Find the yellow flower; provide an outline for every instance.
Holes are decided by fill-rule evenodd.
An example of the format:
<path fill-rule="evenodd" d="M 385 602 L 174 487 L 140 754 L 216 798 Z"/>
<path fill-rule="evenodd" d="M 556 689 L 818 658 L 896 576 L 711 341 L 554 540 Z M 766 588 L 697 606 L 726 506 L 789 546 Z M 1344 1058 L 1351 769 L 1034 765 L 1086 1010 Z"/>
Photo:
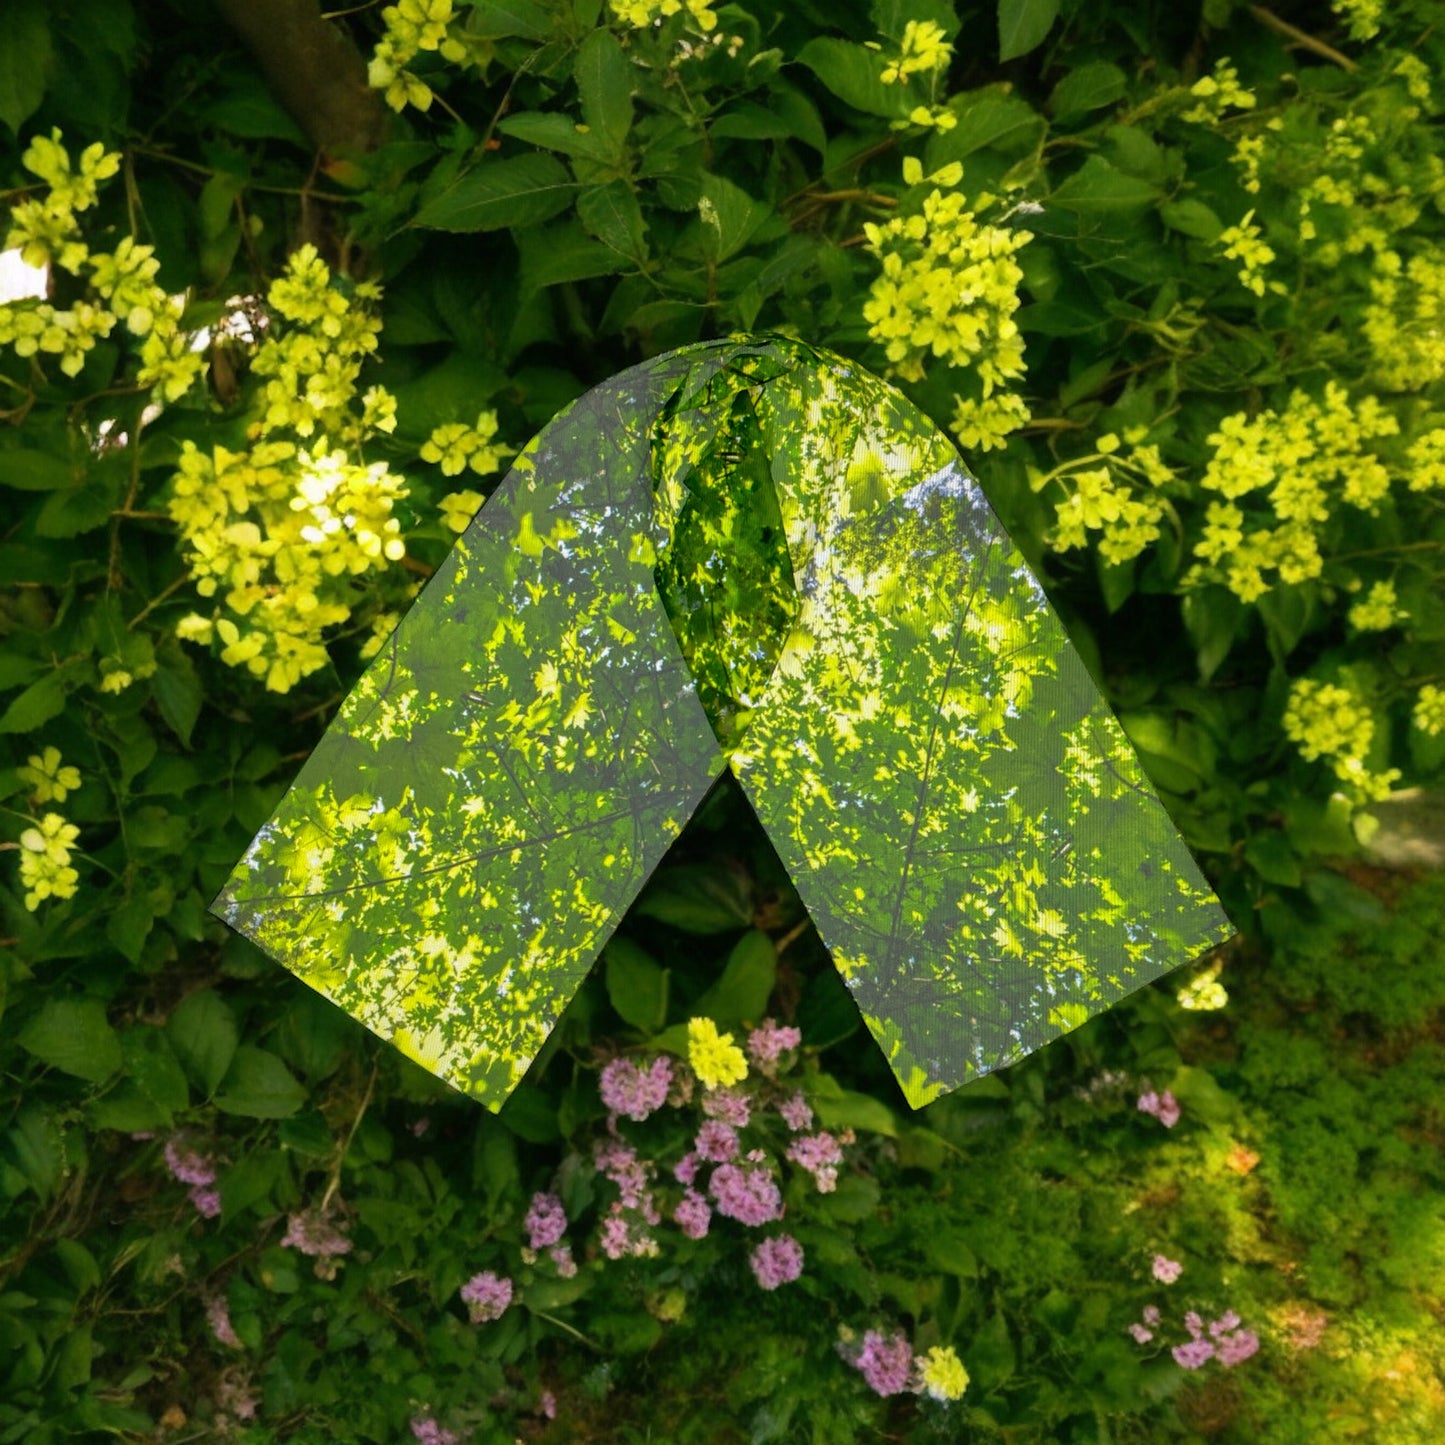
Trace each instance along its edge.
<path fill-rule="evenodd" d="M 62 756 L 58 748 L 49 745 L 40 755 L 29 755 L 27 765 L 18 769 L 20 776 L 32 785 L 33 795 L 38 802 L 63 802 L 69 792 L 79 788 L 82 780 L 79 771 L 75 766 L 62 766 Z"/>
<path fill-rule="evenodd" d="M 688 1023 L 688 1057 L 693 1070 L 707 1090 L 739 1083 L 746 1077 L 747 1069 L 746 1059 L 741 1049 L 735 1044 L 731 1033 L 720 1035 L 713 1020 L 705 1017 L 694 1017 Z"/>
<path fill-rule="evenodd" d="M 935 1346 L 922 1357 L 919 1363 L 920 1378 L 924 1389 L 933 1399 L 941 1401 L 955 1401 L 963 1395 L 969 1383 L 968 1373 L 952 1347 Z"/>
<path fill-rule="evenodd" d="M 25 830 L 19 839 L 21 882 L 26 889 L 25 908 L 34 912 L 43 900 L 50 897 L 65 899 L 75 894 L 79 874 L 70 864 L 70 847 L 78 837 L 79 829 L 58 814 L 48 813 L 40 821 L 39 825 Z"/>
<path fill-rule="evenodd" d="M 484 499 L 478 492 L 465 490 L 445 496 L 438 505 L 443 514 L 446 526 L 458 533 L 464 532 L 483 503 Z"/>
<path fill-rule="evenodd" d="M 1420 688 L 1412 714 L 1412 723 L 1430 736 L 1438 736 L 1445 728 L 1445 688 L 1426 683 Z"/>
<path fill-rule="evenodd" d="M 1374 584 L 1364 600 L 1356 603 L 1348 612 L 1349 624 L 1358 631 L 1385 630 L 1395 625 L 1404 615 L 1400 613 L 1394 584 L 1390 581 L 1382 581 Z"/>

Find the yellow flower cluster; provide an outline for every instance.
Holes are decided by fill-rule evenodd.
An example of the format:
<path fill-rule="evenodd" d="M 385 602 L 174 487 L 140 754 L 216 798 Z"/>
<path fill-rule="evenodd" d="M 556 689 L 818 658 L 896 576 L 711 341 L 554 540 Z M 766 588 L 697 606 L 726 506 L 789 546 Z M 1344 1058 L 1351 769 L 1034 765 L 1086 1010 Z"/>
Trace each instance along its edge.
<path fill-rule="evenodd" d="M 1281 294 L 1288 289 L 1278 281 L 1268 282 L 1264 269 L 1276 259 L 1276 252 L 1262 240 L 1262 228 L 1253 224 L 1254 210 L 1250 209 L 1237 225 L 1224 228 L 1218 238 L 1224 258 L 1241 262 L 1238 277 L 1242 285 L 1262 298 L 1267 288 Z"/>
<path fill-rule="evenodd" d="M 1445 490 L 1445 428 L 1435 428 L 1416 439 L 1409 447 L 1407 456 L 1412 468 L 1408 484 L 1410 491 Z"/>
<path fill-rule="evenodd" d="M 197 643 L 221 642 L 221 659 L 265 679 L 268 689 L 283 692 L 327 663 L 324 631 L 350 617 L 353 579 L 406 555 L 393 505 L 407 493 L 404 481 L 381 462 L 366 463 L 360 445 L 374 433 L 395 428 L 395 400 L 375 386 L 355 406 L 360 365 L 375 349 L 380 324 L 361 304 L 377 301 L 380 288 L 363 282 L 344 292 L 312 246 L 298 249 L 267 295 L 275 319 L 251 366 L 266 379 L 249 449 L 238 453 L 216 444 L 207 452 L 185 442 L 168 504 L 200 595 L 223 603 L 209 617 L 194 613 L 179 622 L 178 636 Z"/>
<path fill-rule="evenodd" d="M 610 0 L 611 9 L 620 21 L 634 28 L 648 28 L 673 15 L 680 13 L 684 8 L 683 0 Z M 718 19 L 711 6 L 711 0 L 686 0 L 685 8 L 694 26 L 703 33 L 709 33 L 717 27 Z"/>
<path fill-rule="evenodd" d="M 34 912 L 46 898 L 67 899 L 77 892 L 78 872 L 71 864 L 71 846 L 78 837 L 79 829 L 56 813 L 46 813 L 38 824 L 23 831 L 19 840 L 21 882 L 27 891 L 24 900 L 26 909 Z"/>
<path fill-rule="evenodd" d="M 1331 9 L 1345 21 L 1350 37 L 1357 41 L 1371 39 L 1378 34 L 1384 16 L 1385 0 L 1331 0 Z"/>
<path fill-rule="evenodd" d="M 863 308 L 873 339 L 883 342 L 892 370 L 905 381 L 921 381 L 929 354 L 955 368 L 974 368 L 984 397 L 1024 373 L 1022 339 L 1015 318 L 1022 272 L 1013 255 L 1032 238 L 1031 233 L 982 223 L 957 192 L 945 193 L 935 187 L 924 200 L 921 214 L 893 217 L 881 225 L 869 222 L 864 227 L 869 249 L 883 264 Z M 995 199 L 986 193 L 976 198 L 977 211 L 985 210 Z"/>
<path fill-rule="evenodd" d="M 914 74 L 936 72 L 946 68 L 952 57 L 952 45 L 946 40 L 944 30 L 934 22 L 909 20 L 905 25 L 897 56 L 886 64 L 880 77 L 885 84 L 904 83 Z"/>
<path fill-rule="evenodd" d="M 49 136 L 35 136 L 21 157 L 23 165 L 48 187 L 44 196 L 27 198 L 13 209 L 2 249 L 18 249 L 26 263 L 37 268 L 55 267 L 85 281 L 87 289 L 66 308 L 35 298 L 0 305 L 0 346 L 10 346 L 20 358 L 54 355 L 63 374 L 74 378 L 83 369 L 88 353 L 120 323 L 135 337 L 141 337 L 139 385 L 157 388 L 165 401 L 176 401 L 205 370 L 206 358 L 191 349 L 191 338 L 180 326 L 183 303 L 169 297 L 156 283 L 158 264 L 151 249 L 125 236 L 112 252 L 91 252 L 82 237 L 77 217 L 96 203 L 99 183 L 117 174 L 121 158 L 98 142 L 86 147 L 73 168 L 58 129 Z"/>
<path fill-rule="evenodd" d="M 450 494 L 442 499 L 438 505 L 442 513 L 445 525 L 451 530 L 459 534 L 465 532 L 471 521 L 484 502 L 484 498 L 478 493 L 470 489 Z"/>
<path fill-rule="evenodd" d="M 399 0 L 398 4 L 384 8 L 381 13 L 386 32 L 377 45 L 368 66 L 368 81 L 372 88 L 384 91 L 386 103 L 399 113 L 409 104 L 422 111 L 427 111 L 434 95 L 429 86 L 406 67 L 421 51 L 438 52 L 446 59 L 456 63 L 468 58 L 468 46 L 448 29 L 454 17 L 453 0 Z"/>
<path fill-rule="evenodd" d="M 1012 392 L 999 392 L 981 401 L 963 397 L 957 397 L 951 427 L 963 449 L 987 450 L 1004 447 L 1010 434 L 1030 421 L 1032 415 L 1022 397 Z"/>
<path fill-rule="evenodd" d="M 1071 460 L 1033 483 L 1037 490 L 1053 479 L 1064 479 L 1072 488 L 1064 500 L 1056 505 L 1056 525 L 1049 544 L 1060 552 L 1087 545 L 1089 530 L 1103 531 L 1098 550 L 1105 561 L 1115 566 L 1136 557 L 1159 536 L 1161 522 L 1168 508 L 1164 497 L 1156 491 L 1135 491 L 1135 479 L 1156 490 L 1175 479 L 1172 470 L 1162 461 L 1157 446 L 1142 444 L 1145 429 L 1137 428 L 1124 434 L 1130 450 L 1123 451 L 1121 439 L 1111 432 L 1097 439 L 1095 454 Z"/>
<path fill-rule="evenodd" d="M 1208 504 L 1203 535 L 1194 550 L 1195 565 L 1184 579 L 1188 586 L 1204 580 L 1220 580 L 1244 602 L 1254 602 L 1275 584 L 1264 574 L 1276 570 L 1279 580 L 1291 585 L 1319 576 L 1324 565 L 1318 544 L 1318 528 L 1330 519 L 1340 502 L 1373 512 L 1390 487 L 1390 474 L 1378 457 L 1366 450 L 1366 443 L 1398 433 L 1398 420 L 1371 395 L 1352 402 L 1343 385 L 1330 381 L 1320 401 L 1296 390 L 1282 412 L 1266 410 L 1253 417 L 1241 411 L 1225 418 L 1207 440 L 1213 451 L 1200 484 L 1226 500 Z M 1267 518 L 1250 517 L 1234 502 L 1261 493 L 1270 510 Z M 1264 520 L 1279 524 L 1246 530 L 1247 521 Z"/>
<path fill-rule="evenodd" d="M 1256 107 L 1257 99 L 1254 93 L 1239 84 L 1238 73 L 1227 57 L 1223 57 L 1216 64 L 1211 74 L 1202 77 L 1189 88 L 1189 93 L 1198 103 L 1181 114 L 1181 119 L 1190 123 L 1212 124 L 1220 120 L 1227 109 L 1246 110 Z"/>
<path fill-rule="evenodd" d="M 1417 254 L 1406 263 L 1396 250 L 1383 250 L 1376 255 L 1370 286 L 1372 296 L 1360 327 L 1371 353 L 1373 376 L 1380 386 L 1389 391 L 1420 391 L 1445 377 L 1445 253 Z"/>
<path fill-rule="evenodd" d="M 1428 683 L 1421 686 L 1412 713 L 1412 724 L 1431 736 L 1438 736 L 1445 728 L 1445 689 L 1434 684 Z"/>
<path fill-rule="evenodd" d="M 1219 980 L 1219 975 L 1222 969 L 1222 960 L 1217 960 L 1177 991 L 1176 1000 L 1180 1007 L 1193 1011 L 1214 1011 L 1224 1008 L 1228 1002 L 1228 993 Z"/>
<path fill-rule="evenodd" d="M 968 1373 L 952 1347 L 936 1345 L 918 1359 L 919 1378 L 923 1391 L 936 1401 L 949 1402 L 959 1399 L 964 1393 L 969 1383 Z"/>
<path fill-rule="evenodd" d="M 444 476 L 456 476 L 468 467 L 481 476 L 498 470 L 501 464 L 515 449 L 493 441 L 499 426 L 495 411 L 483 410 L 472 427 L 462 423 L 446 423 L 434 429 L 420 451 L 422 460 L 439 464 Z"/>
<path fill-rule="evenodd" d="M 1283 716 L 1284 731 L 1307 761 L 1328 759 L 1337 777 L 1350 786 L 1356 801 L 1379 801 L 1387 795 L 1401 774 L 1396 768 L 1372 775 L 1365 762 L 1374 739 L 1375 721 L 1369 706 L 1350 688 L 1303 677 L 1293 683 Z"/>
<path fill-rule="evenodd" d="M 747 1062 L 742 1050 L 735 1044 L 731 1033 L 720 1034 L 714 1021 L 706 1017 L 693 1017 L 688 1024 L 688 1058 L 693 1071 L 707 1090 L 739 1083 L 747 1076 Z"/>
<path fill-rule="evenodd" d="M 1351 627 L 1358 631 L 1373 631 L 1386 630 L 1409 616 L 1400 610 L 1393 581 L 1384 580 L 1374 583 L 1365 598 L 1349 608 L 1348 619 Z"/>
<path fill-rule="evenodd" d="M 76 767 L 63 764 L 60 749 L 49 745 L 38 755 L 29 755 L 26 765 L 17 770 L 20 777 L 30 785 L 34 800 L 40 803 L 63 802 L 68 794 L 81 786 L 81 775 Z"/>

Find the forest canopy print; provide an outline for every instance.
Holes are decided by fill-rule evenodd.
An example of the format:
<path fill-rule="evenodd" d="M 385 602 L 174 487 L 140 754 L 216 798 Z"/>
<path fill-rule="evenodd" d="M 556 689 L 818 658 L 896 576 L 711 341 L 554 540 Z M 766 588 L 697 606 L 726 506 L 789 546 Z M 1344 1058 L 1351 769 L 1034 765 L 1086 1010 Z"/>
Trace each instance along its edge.
<path fill-rule="evenodd" d="M 1039 1047 L 1233 932 L 1035 579 L 947 438 L 898 391 L 841 357 L 779 335 L 694 344 L 638 365 L 583 395 L 535 436 L 378 654 L 212 909 L 411 1058 L 496 1110 L 521 1078 L 617 924 L 717 778 L 731 770 L 761 821 L 913 1107 Z"/>

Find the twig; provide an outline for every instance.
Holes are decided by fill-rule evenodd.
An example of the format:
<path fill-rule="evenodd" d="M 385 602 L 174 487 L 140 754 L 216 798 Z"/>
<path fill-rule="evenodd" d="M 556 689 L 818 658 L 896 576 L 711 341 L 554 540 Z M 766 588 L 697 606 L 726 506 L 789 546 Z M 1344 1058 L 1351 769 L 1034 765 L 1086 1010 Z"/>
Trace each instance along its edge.
<path fill-rule="evenodd" d="M 1349 57 L 1278 16 L 1264 6 L 1250 4 L 1249 13 L 1262 24 L 1306 49 L 1339 66 L 1349 72 L 1354 72 L 1358 66 Z"/>
<path fill-rule="evenodd" d="M 339 1188 L 341 1171 L 347 1153 L 372 1098 L 378 1071 L 377 1060 L 373 1058 L 372 1067 L 365 1092 L 332 1168 L 328 1184 L 321 1201 L 319 1213 L 325 1215 Z"/>

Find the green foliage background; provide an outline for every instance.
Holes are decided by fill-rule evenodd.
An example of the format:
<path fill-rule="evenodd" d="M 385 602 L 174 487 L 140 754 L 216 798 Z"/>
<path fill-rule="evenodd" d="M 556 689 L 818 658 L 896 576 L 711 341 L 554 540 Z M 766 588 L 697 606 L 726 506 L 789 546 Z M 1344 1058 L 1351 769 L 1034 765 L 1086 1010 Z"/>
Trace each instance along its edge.
<path fill-rule="evenodd" d="M 1415 720 L 1420 699 L 1445 682 L 1439 558 L 1445 539 L 1428 438 L 1442 426 L 1440 132 L 1403 58 L 1441 69 L 1439 5 L 1115 5 L 1104 0 L 718 6 L 718 46 L 685 10 L 640 30 L 592 0 L 458 6 L 459 60 L 425 50 L 413 65 L 436 99 L 393 116 L 358 80 L 383 23 L 370 8 L 322 22 L 318 6 L 7 0 L 0 86 L 7 204 L 39 191 L 20 154 L 57 127 L 73 157 L 95 140 L 122 158 L 83 224 L 93 250 L 151 244 L 166 293 L 187 298 L 183 328 L 214 327 L 198 383 L 177 396 L 140 381 L 141 345 L 121 329 L 89 349 L 77 374 L 0 347 L 1 790 L 10 845 L 51 811 L 21 767 L 53 745 L 83 781 L 57 808 L 78 829 L 76 894 L 30 907 L 7 849 L 0 982 L 0 1440 L 188 1438 L 396 1440 L 423 1414 L 484 1439 L 818 1439 L 1433 1441 L 1443 1419 L 1439 888 L 1441 736 Z M 784 889 L 776 860 L 725 795 L 688 834 L 626 926 L 632 960 L 599 970 L 499 1120 L 454 1097 L 204 914 L 397 612 L 450 548 L 436 505 L 457 487 L 422 451 L 435 429 L 492 408 L 515 446 L 589 387 L 653 353 L 739 329 L 776 329 L 888 369 L 866 313 L 881 266 L 863 226 L 917 213 L 940 187 L 1033 234 L 1017 254 L 1028 423 L 972 462 L 1247 940 L 1225 962 L 1228 1008 L 1190 1013 L 1161 984 L 1020 1065 L 909 1118 Z M 797 1208 L 815 1230 L 806 1287 L 759 1299 L 737 1257 L 664 1258 L 585 1268 L 570 1299 L 538 1287 L 493 1327 L 465 1323 L 455 1290 L 478 1267 L 516 1269 L 525 1202 L 598 1122 L 598 1052 L 642 1038 L 664 987 L 676 1009 L 741 1021 L 757 1000 L 753 956 L 774 1009 L 803 1026 L 812 1083 L 866 1142 L 846 1192 Z M 289 252 L 313 244 L 347 293 L 378 280 L 379 345 L 356 365 L 397 398 L 396 420 L 355 443 L 409 484 L 396 506 L 408 557 L 338 584 L 328 663 L 277 692 L 175 627 L 204 606 L 169 511 L 186 445 L 246 453 L 269 403 L 251 344 L 223 330 L 239 296 L 259 315 Z M 1189 569 L 1233 480 L 1215 433 L 1238 413 L 1267 417 L 1258 452 L 1304 428 L 1319 455 L 1318 572 L 1289 552 L 1261 591 Z M 836 1355 L 838 1331 L 877 1321 L 959 1349 L 973 1383 L 952 1411 L 872 1397 Z M 1057 550 L 1060 517 L 1109 457 L 1160 448 L 1159 535 L 1119 563 L 1099 544 Z M 1264 1347 L 1238 1368 L 1190 1374 L 1125 1331 L 1163 1295 L 1241 1313 Z M 903 389 L 939 426 L 988 399 L 976 369 L 927 354 Z M 161 1162 L 162 1139 L 178 1128 L 220 1160 L 221 1215 L 202 1220 Z M 280 1243 L 287 1216 L 324 1199 L 344 1217 L 355 1251 L 319 1271 Z M 939 23 L 955 45 L 948 69 L 892 86 L 879 77 L 910 19 Z M 1342 690 L 1345 742 L 1284 720 L 1301 681 Z M 1223 56 L 1258 103 L 1184 119 Z M 1144 1087 L 1173 1090 L 1184 1118 L 1167 1134 L 1133 1106 Z M 1386 628 L 1352 621 L 1357 595 L 1388 582 L 1396 601 Z M 242 1345 L 222 1346 L 204 1321 L 222 1295 Z M 346 40 L 338 56 L 288 43 L 315 24 Z M 1186 1262 L 1167 1291 L 1147 1277 L 1153 1252 Z M 1340 417 L 1307 413 L 1331 381 L 1343 389 Z M 1258 224 L 1253 263 L 1220 240 Z M 1257 191 L 1238 144 L 1261 133 Z M 956 124 L 913 121 L 910 107 L 945 105 Z M 249 1422 L 228 1405 L 240 1388 L 260 1401 Z M 556 1423 L 536 1411 L 542 1387 L 558 1394 Z M 1241 508 L 1287 524 L 1281 500 Z M 1378 465 L 1387 491 L 1351 492 Z"/>

